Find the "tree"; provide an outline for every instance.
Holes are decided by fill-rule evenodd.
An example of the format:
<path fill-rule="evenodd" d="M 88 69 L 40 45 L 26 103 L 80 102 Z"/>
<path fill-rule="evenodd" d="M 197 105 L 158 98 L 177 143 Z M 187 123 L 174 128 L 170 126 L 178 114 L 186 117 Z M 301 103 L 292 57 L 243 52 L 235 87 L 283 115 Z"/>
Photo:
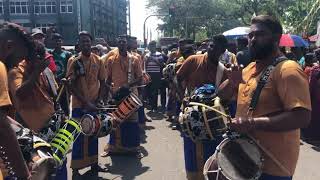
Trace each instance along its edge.
<path fill-rule="evenodd" d="M 163 30 L 174 29 L 177 35 L 195 38 L 196 32 L 205 30 L 208 37 L 220 33 L 237 26 L 248 26 L 252 17 L 256 15 L 265 14 L 272 15 L 278 18 L 282 23 L 286 32 L 300 34 L 303 32 L 310 34 L 315 33 L 317 17 L 319 17 L 320 7 L 320 0 L 310 0 L 306 1 L 296 0 L 203 0 L 199 1 L 189 0 L 149 0 L 148 7 L 150 8 L 154 8 L 155 13 L 168 13 L 170 7 L 175 7 L 175 16 L 173 20 L 167 17 L 163 18 Z"/>

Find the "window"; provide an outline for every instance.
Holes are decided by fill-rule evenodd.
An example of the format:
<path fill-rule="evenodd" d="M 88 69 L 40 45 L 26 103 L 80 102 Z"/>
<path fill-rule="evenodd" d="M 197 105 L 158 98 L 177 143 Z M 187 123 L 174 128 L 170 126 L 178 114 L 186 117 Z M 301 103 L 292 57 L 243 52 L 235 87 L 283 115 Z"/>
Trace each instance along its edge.
<path fill-rule="evenodd" d="M 71 0 L 61 0 L 60 3 L 60 12 L 63 13 L 73 13 L 73 1 Z"/>
<path fill-rule="evenodd" d="M 3 0 L 0 0 L 0 14 L 3 14 L 4 13 Z"/>
<path fill-rule="evenodd" d="M 35 24 L 35 28 L 37 28 L 41 29 L 43 33 L 47 33 L 46 32 L 48 28 L 49 30 L 50 24 Z"/>
<path fill-rule="evenodd" d="M 14 1 L 12 2 L 11 0 L 10 5 L 10 14 L 21 14 L 23 15 L 28 14 L 28 0 L 23 0 L 19 1 Z"/>
<path fill-rule="evenodd" d="M 37 14 L 55 14 L 56 12 L 56 2 L 52 0 L 39 0 L 34 2 L 34 12 Z"/>

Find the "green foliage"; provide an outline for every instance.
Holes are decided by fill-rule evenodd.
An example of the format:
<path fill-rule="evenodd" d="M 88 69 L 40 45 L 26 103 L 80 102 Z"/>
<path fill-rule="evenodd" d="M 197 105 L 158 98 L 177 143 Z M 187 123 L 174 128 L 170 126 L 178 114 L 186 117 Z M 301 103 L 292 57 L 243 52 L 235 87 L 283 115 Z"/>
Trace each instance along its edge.
<path fill-rule="evenodd" d="M 286 32 L 291 33 L 300 34 L 304 33 L 311 34 L 315 33 L 316 26 L 320 12 L 320 0 L 309 0 L 305 1 L 299 0 L 201 0 L 197 1 L 193 0 L 149 0 L 148 7 L 154 9 L 154 13 L 167 14 L 170 7 L 175 7 L 175 15 L 172 19 L 168 16 L 163 18 L 164 24 L 158 28 L 164 30 L 166 35 L 172 35 L 173 30 L 176 36 L 193 37 L 191 38 L 197 39 L 204 34 L 208 37 L 221 33 L 229 29 L 239 26 L 249 26 L 251 18 L 256 15 L 267 14 L 277 17 L 282 23 Z"/>

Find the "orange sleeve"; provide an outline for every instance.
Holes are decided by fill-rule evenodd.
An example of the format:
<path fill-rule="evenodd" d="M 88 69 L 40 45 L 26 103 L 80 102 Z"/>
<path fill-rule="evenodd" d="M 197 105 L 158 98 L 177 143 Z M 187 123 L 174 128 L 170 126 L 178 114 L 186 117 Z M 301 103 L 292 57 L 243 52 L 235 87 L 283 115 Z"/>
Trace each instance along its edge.
<path fill-rule="evenodd" d="M 11 105 L 12 104 L 10 99 L 8 86 L 8 82 L 7 71 L 5 65 L 2 63 L 0 63 L 0 107 L 5 106 Z"/>
<path fill-rule="evenodd" d="M 189 75 L 194 71 L 195 66 L 193 65 L 195 60 L 195 58 L 191 56 L 190 57 L 186 59 L 178 70 L 177 73 L 177 77 L 178 79 L 183 81 L 187 79 L 188 79 Z"/>
<path fill-rule="evenodd" d="M 68 60 L 67 67 L 66 77 L 71 77 L 69 76 L 73 75 L 74 71 L 73 72 L 74 61 L 75 57 L 74 56 L 72 57 Z"/>
<path fill-rule="evenodd" d="M 311 110 L 311 102 L 310 97 L 308 80 L 306 75 L 296 62 L 286 62 L 282 64 L 281 70 L 278 74 L 277 72 L 275 77 L 274 77 L 276 81 L 277 91 L 278 93 L 284 108 L 287 110 L 291 110 L 298 107 L 304 108 L 310 110 Z"/>
<path fill-rule="evenodd" d="M 18 68 L 13 68 L 15 69 L 10 70 L 8 74 L 9 88 L 10 93 L 12 97 L 13 102 L 16 103 L 18 102 L 16 94 L 16 92 L 21 86 L 23 82 L 23 78 L 24 76 L 22 71 Z M 13 105 L 16 106 L 16 104 Z"/>
<path fill-rule="evenodd" d="M 134 76 L 136 78 L 141 78 L 142 76 L 142 70 L 141 66 L 140 61 L 138 58 L 134 58 L 133 61 Z"/>

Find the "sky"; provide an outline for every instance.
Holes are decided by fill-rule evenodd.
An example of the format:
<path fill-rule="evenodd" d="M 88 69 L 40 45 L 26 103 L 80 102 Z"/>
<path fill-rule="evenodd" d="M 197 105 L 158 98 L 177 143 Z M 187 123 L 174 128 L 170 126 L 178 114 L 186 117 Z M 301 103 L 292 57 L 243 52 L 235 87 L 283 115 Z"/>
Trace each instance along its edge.
<path fill-rule="evenodd" d="M 143 40 L 143 27 L 144 21 L 147 16 L 152 14 L 152 12 L 151 11 L 146 9 L 146 5 L 148 0 L 130 0 L 131 6 L 131 29 L 132 27 L 131 34 L 132 36 L 136 36 L 138 39 L 139 40 Z M 152 34 L 152 39 L 155 40 L 156 40 L 158 36 L 158 31 L 157 33 L 156 29 L 159 23 L 161 23 L 161 22 L 158 18 L 154 17 L 152 17 L 147 20 L 146 25 L 147 29 L 151 30 Z"/>

